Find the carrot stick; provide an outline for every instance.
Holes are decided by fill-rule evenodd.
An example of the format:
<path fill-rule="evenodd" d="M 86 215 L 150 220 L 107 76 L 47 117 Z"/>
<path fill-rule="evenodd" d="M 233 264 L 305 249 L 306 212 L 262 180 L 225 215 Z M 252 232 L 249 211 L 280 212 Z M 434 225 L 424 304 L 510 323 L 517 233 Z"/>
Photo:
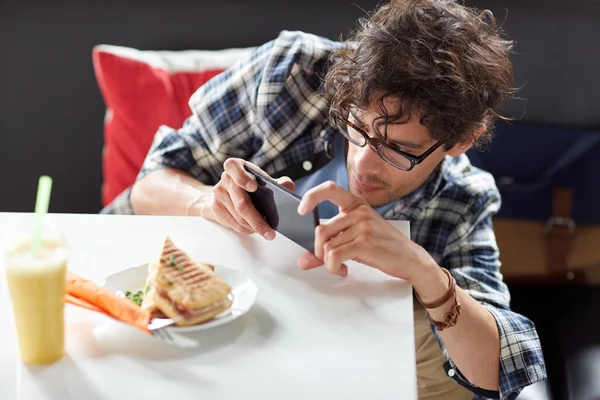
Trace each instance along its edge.
<path fill-rule="evenodd" d="M 97 312 L 104 314 L 104 311 L 97 307 L 67 293 L 65 296 L 65 302 L 78 306 Z"/>
<path fill-rule="evenodd" d="M 77 305 L 90 309 L 92 308 L 82 305 L 83 302 L 87 303 L 105 314 L 123 322 L 131 325 L 147 333 L 149 332 L 147 328 L 151 317 L 149 312 L 141 309 L 138 305 L 127 299 L 119 297 L 114 293 L 107 289 L 99 286 L 95 283 L 72 273 L 68 270 L 67 275 L 67 292 L 70 296 L 67 301 L 72 300 L 73 297 L 79 300 Z"/>

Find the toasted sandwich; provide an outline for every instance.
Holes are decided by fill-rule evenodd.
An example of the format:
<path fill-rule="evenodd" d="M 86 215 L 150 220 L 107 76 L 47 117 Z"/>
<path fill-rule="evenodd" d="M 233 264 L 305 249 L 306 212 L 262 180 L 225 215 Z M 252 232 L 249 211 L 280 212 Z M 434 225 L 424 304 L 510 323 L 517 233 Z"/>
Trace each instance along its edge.
<path fill-rule="evenodd" d="M 155 313 L 160 312 L 169 318 L 176 319 L 183 318 L 175 324 L 181 326 L 187 326 L 194 325 L 211 320 L 217 315 L 231 307 L 231 288 L 228 283 L 215 274 L 213 265 L 191 260 L 185 252 L 175 246 L 170 238 L 166 238 L 160 259 L 149 265 L 149 275 L 147 280 L 148 290 L 141 307 Z"/>

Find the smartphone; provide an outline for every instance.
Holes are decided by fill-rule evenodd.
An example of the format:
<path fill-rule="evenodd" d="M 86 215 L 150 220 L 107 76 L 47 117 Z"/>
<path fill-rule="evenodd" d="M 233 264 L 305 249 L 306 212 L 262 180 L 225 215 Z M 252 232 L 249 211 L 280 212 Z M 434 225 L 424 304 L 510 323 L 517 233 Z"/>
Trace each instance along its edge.
<path fill-rule="evenodd" d="M 301 197 L 279 184 L 275 181 L 250 167 L 246 166 L 245 169 L 255 177 L 258 184 L 258 189 L 254 192 L 248 192 L 250 198 L 254 206 L 263 217 L 270 227 L 314 254 L 315 229 L 319 224 L 319 218 L 318 209 L 316 208 L 310 213 L 304 215 L 300 215 L 297 210 L 301 201 Z"/>

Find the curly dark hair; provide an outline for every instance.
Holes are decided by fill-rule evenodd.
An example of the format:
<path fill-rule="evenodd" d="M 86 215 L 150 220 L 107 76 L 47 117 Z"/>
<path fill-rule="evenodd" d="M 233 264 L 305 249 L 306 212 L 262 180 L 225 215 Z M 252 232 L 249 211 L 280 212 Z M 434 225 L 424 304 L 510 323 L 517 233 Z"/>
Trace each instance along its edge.
<path fill-rule="evenodd" d="M 350 44 L 332 54 L 331 67 L 325 77 L 325 90 L 330 96 L 332 121 L 341 125 L 333 114 L 347 115 L 351 107 L 367 108 L 371 106 L 376 107 L 380 115 L 375 122 L 376 131 L 385 138 L 387 124 L 407 122 L 414 111 L 435 140 L 443 140 L 446 151 L 457 143 L 473 142 L 478 146 L 490 140 L 493 132 L 493 124 L 500 115 L 501 109 L 514 93 L 512 64 L 509 58 L 514 42 L 503 37 L 503 32 L 497 26 L 494 17 L 490 10 L 481 11 L 462 5 L 455 0 L 393 0 L 377 8 L 370 16 L 359 20 L 357 30 L 348 37 Z M 398 112 L 394 115 L 388 115 L 383 105 L 387 97 L 401 100 Z M 474 135 L 484 122 L 487 130 L 476 139 Z M 376 91 L 383 94 L 374 100 L 373 96 Z"/>

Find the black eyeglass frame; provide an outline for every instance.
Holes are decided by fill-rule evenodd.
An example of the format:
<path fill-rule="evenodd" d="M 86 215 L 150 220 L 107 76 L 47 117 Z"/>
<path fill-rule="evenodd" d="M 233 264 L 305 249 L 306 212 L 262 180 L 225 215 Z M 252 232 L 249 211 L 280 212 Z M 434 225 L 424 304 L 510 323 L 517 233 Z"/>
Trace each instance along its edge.
<path fill-rule="evenodd" d="M 437 142 L 424 152 L 421 154 L 416 156 L 393 148 L 383 140 L 378 138 L 372 138 L 361 128 L 346 118 L 331 110 L 330 113 L 334 120 L 340 120 L 361 134 L 365 140 L 362 144 L 351 138 L 346 130 L 340 129 L 340 131 L 345 138 L 352 143 L 360 147 L 364 147 L 368 144 L 373 148 L 381 158 L 389 164 L 403 171 L 409 171 L 421 163 L 444 143 L 441 140 Z M 379 148 L 384 147 L 405 158 L 410 161 L 410 166 L 406 168 L 399 166 L 387 158 Z"/>

